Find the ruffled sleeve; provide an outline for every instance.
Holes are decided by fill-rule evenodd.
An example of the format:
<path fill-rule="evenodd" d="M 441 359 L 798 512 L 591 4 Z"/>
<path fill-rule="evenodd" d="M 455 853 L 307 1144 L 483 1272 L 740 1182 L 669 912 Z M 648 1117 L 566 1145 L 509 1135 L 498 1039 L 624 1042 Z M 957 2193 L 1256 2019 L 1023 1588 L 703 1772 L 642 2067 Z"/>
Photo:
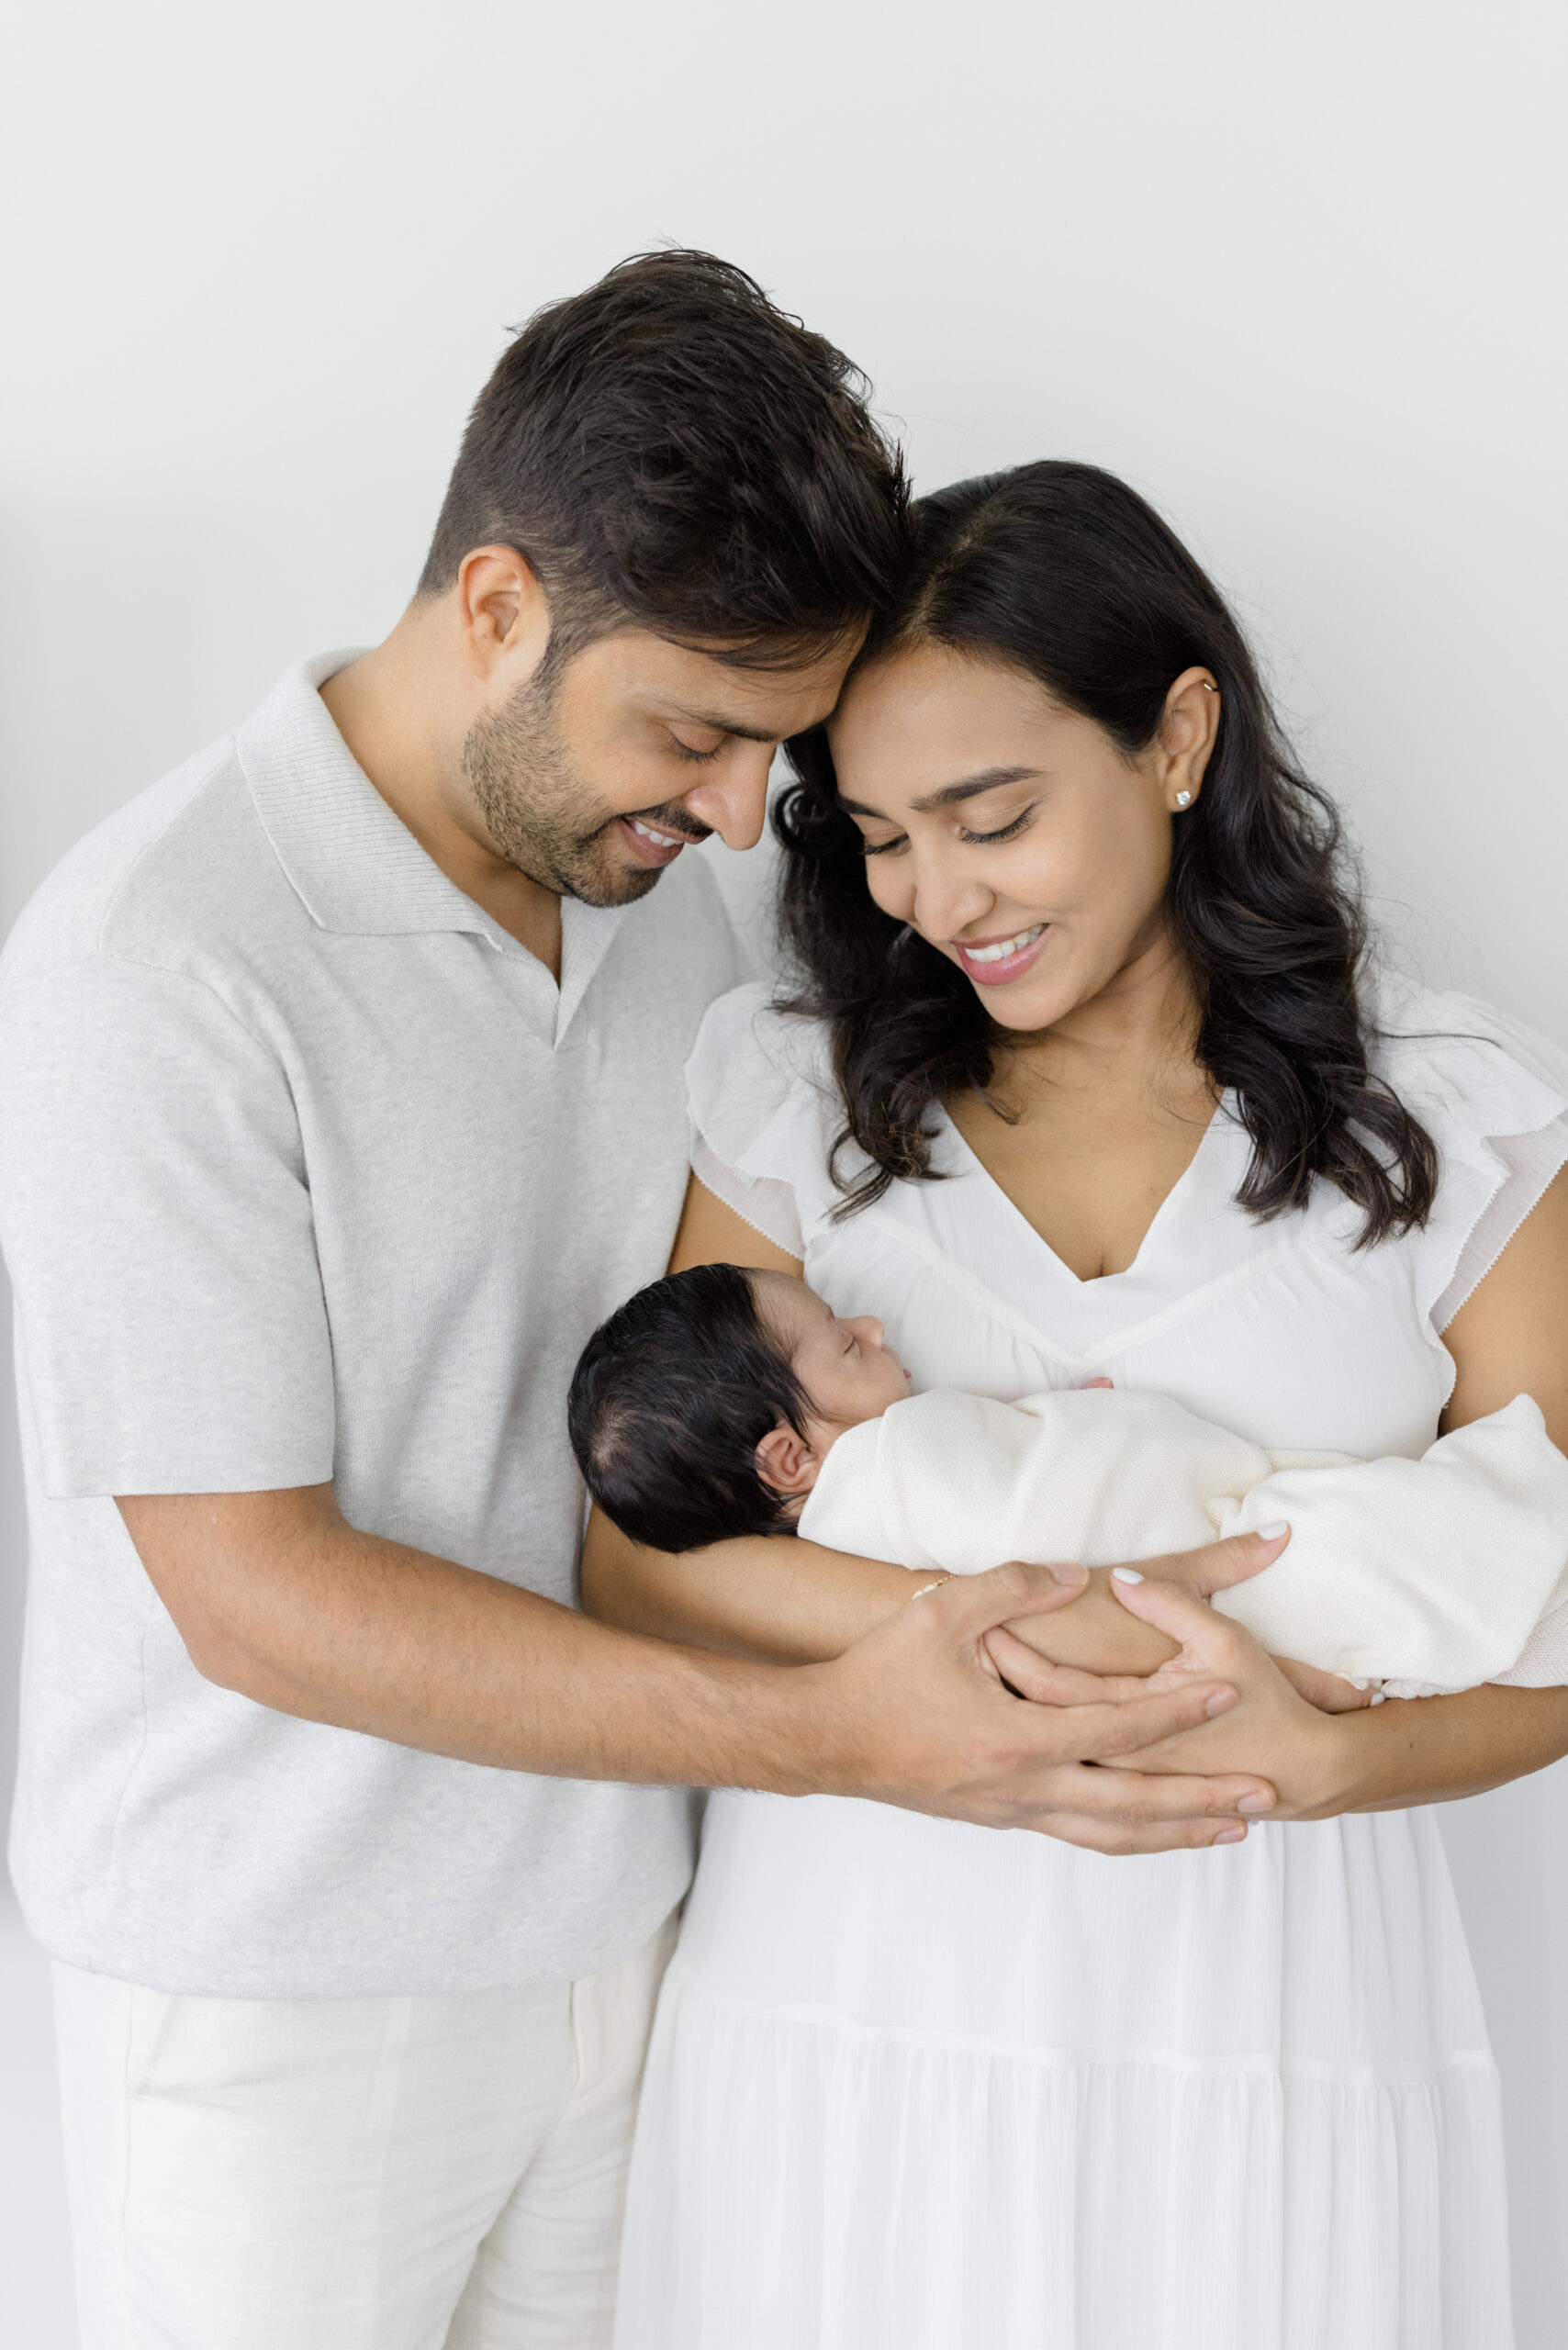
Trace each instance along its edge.
<path fill-rule="evenodd" d="M 1412 990 L 1384 1009 L 1383 1072 L 1406 1102 L 1426 1124 L 1439 1147 L 1442 1170 L 1435 1210 L 1426 1229 L 1415 1237 L 1419 1304 L 1435 1346 L 1568 1159 L 1568 1057 L 1537 1032 L 1469 996 Z M 1543 1686 L 1568 1683 L 1568 1606 L 1544 1616 L 1512 1669 L 1497 1677 L 1517 1685 Z"/>
<path fill-rule="evenodd" d="M 819 1024 L 773 1010 L 767 986 L 754 982 L 715 1001 L 703 1020 L 685 1071 L 692 1128 L 691 1164 L 700 1181 L 759 1232 L 791 1255 L 803 1259 L 810 1239 L 842 1197 L 828 1172 L 828 1158 L 843 1121 L 831 1075 L 825 1033 Z"/>
<path fill-rule="evenodd" d="M 1425 1123 L 1439 1148 L 1442 1169 L 1435 1210 L 1425 1230 L 1414 1238 L 1419 1306 L 1434 1339 L 1439 1338 L 1568 1160 L 1568 1057 L 1535 1031 L 1471 997 L 1412 990 L 1391 997 L 1383 1012 L 1382 1070 L 1409 1109 Z"/>

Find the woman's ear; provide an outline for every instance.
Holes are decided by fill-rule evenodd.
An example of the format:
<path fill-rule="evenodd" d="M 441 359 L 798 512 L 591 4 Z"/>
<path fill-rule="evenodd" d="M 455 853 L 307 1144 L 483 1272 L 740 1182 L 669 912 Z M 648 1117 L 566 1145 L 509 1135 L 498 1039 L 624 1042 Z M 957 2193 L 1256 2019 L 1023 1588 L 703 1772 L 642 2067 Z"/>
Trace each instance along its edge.
<path fill-rule="evenodd" d="M 813 1487 L 820 1466 L 820 1455 L 792 1427 L 781 1422 L 759 1441 L 755 1455 L 759 1476 L 774 1492 L 791 1497 L 804 1494 Z"/>
<path fill-rule="evenodd" d="M 1217 733 L 1221 698 L 1215 682 L 1207 669 L 1193 666 L 1180 675 L 1170 688 L 1156 751 L 1157 770 L 1168 810 L 1174 815 L 1191 806 L 1197 798 Z"/>

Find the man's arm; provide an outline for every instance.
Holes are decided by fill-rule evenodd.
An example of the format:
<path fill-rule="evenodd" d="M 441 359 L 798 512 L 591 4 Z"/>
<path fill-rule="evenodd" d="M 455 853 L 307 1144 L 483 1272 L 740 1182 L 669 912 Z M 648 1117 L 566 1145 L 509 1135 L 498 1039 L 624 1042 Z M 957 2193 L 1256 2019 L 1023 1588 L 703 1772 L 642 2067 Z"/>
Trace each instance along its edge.
<path fill-rule="evenodd" d="M 995 1623 L 1071 1597 L 1047 1570 L 1014 1568 L 946 1585 L 905 1607 L 832 1663 L 787 1670 L 639 1639 L 487 1576 L 349 1527 L 326 1486 L 255 1494 L 120 1497 L 119 1508 L 145 1568 L 201 1673 L 272 1708 L 475 1762 L 573 1776 L 862 1795 L 985 1825 L 1035 1828 L 1110 1852 L 1208 1844 L 1239 1831 L 1238 1806 L 1266 1809 L 1272 1792 L 1250 1772 L 1204 1781 L 1153 1780 L 1092 1767 L 1207 1719 L 1232 1702 L 1228 1690 L 1200 1683 L 1129 1704 L 1042 1708 L 1011 1696 L 985 1662 L 983 1639 Z"/>

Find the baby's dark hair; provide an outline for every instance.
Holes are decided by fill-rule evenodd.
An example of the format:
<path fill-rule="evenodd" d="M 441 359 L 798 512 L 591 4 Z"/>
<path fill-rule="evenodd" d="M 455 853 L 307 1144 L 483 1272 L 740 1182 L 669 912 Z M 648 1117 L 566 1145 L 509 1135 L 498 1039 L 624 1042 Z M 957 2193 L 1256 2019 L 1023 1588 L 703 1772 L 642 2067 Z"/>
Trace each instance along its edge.
<path fill-rule="evenodd" d="M 789 1504 L 759 1474 L 755 1453 L 761 1439 L 783 1421 L 803 1436 L 810 1399 L 759 1307 L 756 1277 L 734 1264 L 710 1264 L 664 1278 L 638 1292 L 594 1331 L 576 1367 L 568 1399 L 568 1431 L 585 1482 L 602 1512 L 634 1542 L 668 1552 L 685 1551 L 745 1534 L 781 1532 L 790 1525 Z"/>

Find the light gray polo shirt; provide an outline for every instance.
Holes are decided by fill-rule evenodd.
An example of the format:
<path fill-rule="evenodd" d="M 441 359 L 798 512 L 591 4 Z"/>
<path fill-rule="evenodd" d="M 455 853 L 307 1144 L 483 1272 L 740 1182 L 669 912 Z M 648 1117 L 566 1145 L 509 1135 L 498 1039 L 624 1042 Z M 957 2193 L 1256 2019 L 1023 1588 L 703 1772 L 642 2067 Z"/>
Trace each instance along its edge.
<path fill-rule="evenodd" d="M 638 906 L 604 912 L 566 901 L 561 984 L 434 866 L 353 762 L 315 688 L 350 653 L 297 667 L 246 724 L 140 797 L 77 847 L 30 904 L 0 960 L 0 1237 L 12 1274 L 31 1561 L 13 1868 L 29 1925 L 48 1949 L 73 1964 L 171 1991 L 275 1997 L 426 1992 L 519 1985 L 595 1971 L 636 1947 L 678 1898 L 690 1871 L 689 1799 L 678 1792 L 537 1777 L 451 1761 L 277 1713 L 202 1679 L 143 1572 L 110 1495 L 264 1489 L 331 1482 L 351 1523 L 570 1602 L 584 1501 L 565 1431 L 565 1397 L 577 1351 L 599 1319 L 666 1264 L 689 1162 L 681 1068 L 704 1007 L 736 979 L 734 942 L 706 866 L 687 856 Z"/>

